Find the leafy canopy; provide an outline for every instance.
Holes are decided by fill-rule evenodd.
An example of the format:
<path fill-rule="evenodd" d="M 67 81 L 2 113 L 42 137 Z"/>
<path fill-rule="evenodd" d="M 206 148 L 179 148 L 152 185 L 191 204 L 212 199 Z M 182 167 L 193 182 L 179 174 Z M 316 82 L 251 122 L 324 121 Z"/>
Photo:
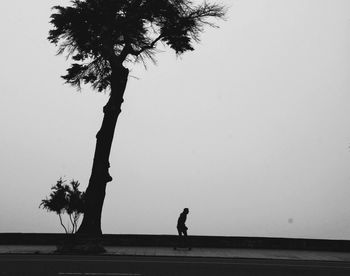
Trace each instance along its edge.
<path fill-rule="evenodd" d="M 167 45 L 179 55 L 194 49 L 192 44 L 199 41 L 199 36 L 205 25 L 216 27 L 209 19 L 214 18 L 223 18 L 225 14 L 225 8 L 218 4 L 211 4 L 207 2 L 197 5 L 191 0 L 72 0 L 72 5 L 67 7 L 57 6 L 53 7 L 55 12 L 51 15 L 50 23 L 54 26 L 49 32 L 48 40 L 58 46 L 58 54 L 67 53 L 74 61 L 63 78 L 67 83 L 80 87 L 81 82 L 90 84 L 99 91 L 105 90 L 110 84 L 111 71 L 114 66 L 121 66 L 124 61 L 138 62 L 150 58 L 153 62 L 157 42 L 161 42 Z"/>

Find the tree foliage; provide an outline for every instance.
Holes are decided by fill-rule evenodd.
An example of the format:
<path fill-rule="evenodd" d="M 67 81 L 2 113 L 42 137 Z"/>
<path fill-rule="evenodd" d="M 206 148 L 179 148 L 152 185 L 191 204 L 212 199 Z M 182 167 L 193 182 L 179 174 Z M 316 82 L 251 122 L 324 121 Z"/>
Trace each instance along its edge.
<path fill-rule="evenodd" d="M 121 65 L 124 61 L 137 62 L 149 59 L 154 60 L 157 43 L 161 42 L 167 45 L 179 55 L 193 50 L 193 42 L 198 42 L 200 33 L 205 25 L 216 27 L 210 20 L 214 18 L 224 18 L 225 8 L 218 4 L 211 4 L 207 2 L 196 4 L 191 0 L 72 0 L 72 5 L 67 7 L 55 6 L 50 22 L 53 26 L 49 33 L 48 40 L 58 46 L 58 54 L 65 53 L 72 58 L 73 62 L 66 75 L 62 76 L 66 82 L 80 88 L 81 83 L 90 83 L 97 91 L 102 91 L 109 87 L 112 68 L 115 64 Z"/>
<path fill-rule="evenodd" d="M 47 210 L 47 211 L 54 212 L 59 216 L 60 224 L 64 229 L 66 233 L 75 233 L 77 230 L 78 222 L 81 214 L 84 213 L 84 193 L 79 190 L 80 182 L 72 180 L 68 185 L 61 177 L 51 189 L 52 191 L 49 196 L 42 200 L 39 206 L 40 207 Z M 62 216 L 65 212 L 69 218 L 69 222 L 67 226 L 64 225 L 62 218 Z"/>

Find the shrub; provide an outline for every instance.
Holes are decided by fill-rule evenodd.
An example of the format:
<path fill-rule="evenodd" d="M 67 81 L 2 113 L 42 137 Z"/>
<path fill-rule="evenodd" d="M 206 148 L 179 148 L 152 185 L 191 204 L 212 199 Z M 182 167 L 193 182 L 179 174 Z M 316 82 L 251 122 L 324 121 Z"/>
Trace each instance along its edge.
<path fill-rule="evenodd" d="M 49 196 L 42 200 L 39 208 L 45 209 L 49 212 L 55 212 L 59 217 L 60 223 L 63 228 L 67 234 L 70 233 L 72 234 L 76 232 L 78 228 L 78 224 L 80 216 L 84 211 L 84 193 L 79 190 L 80 183 L 72 179 L 69 184 L 66 184 L 66 179 L 65 181 L 61 177 L 51 189 L 52 191 Z M 69 218 L 68 225 L 65 226 L 62 219 L 62 214 L 66 214 Z"/>

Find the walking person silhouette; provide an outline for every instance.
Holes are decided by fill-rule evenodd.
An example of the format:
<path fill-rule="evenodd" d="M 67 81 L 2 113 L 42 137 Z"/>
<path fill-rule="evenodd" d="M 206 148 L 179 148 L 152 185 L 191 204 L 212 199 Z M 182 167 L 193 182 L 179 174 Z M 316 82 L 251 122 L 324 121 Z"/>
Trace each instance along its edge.
<path fill-rule="evenodd" d="M 187 232 L 188 228 L 185 224 L 189 210 L 188 208 L 184 208 L 183 212 L 180 215 L 177 222 L 177 229 L 179 237 L 179 245 L 181 248 L 185 248 L 186 246 L 190 251 L 191 249 L 188 243 L 188 237 Z M 176 247 L 175 248 L 176 250 Z"/>

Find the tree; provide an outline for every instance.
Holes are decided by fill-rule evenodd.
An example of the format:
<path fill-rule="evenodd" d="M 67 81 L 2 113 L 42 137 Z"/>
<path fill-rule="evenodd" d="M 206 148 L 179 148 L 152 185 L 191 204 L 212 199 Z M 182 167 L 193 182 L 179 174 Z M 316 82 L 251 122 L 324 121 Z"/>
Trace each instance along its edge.
<path fill-rule="evenodd" d="M 80 182 L 72 180 L 69 184 L 65 184 L 66 181 L 61 178 L 56 182 L 56 184 L 51 188 L 52 192 L 50 194 L 49 198 L 43 199 L 39 207 L 55 213 L 59 216 L 60 224 L 65 229 L 66 234 L 71 233 L 75 233 L 78 228 L 78 223 L 80 216 L 84 211 L 84 194 L 79 190 Z M 70 223 L 66 226 L 63 224 L 62 216 L 65 212 L 68 215 Z"/>
<path fill-rule="evenodd" d="M 91 84 L 93 88 L 100 91 L 110 91 L 108 103 L 103 108 L 104 116 L 101 127 L 96 136 L 96 144 L 91 174 L 86 192 L 86 207 L 83 220 L 77 233 L 92 236 L 98 236 L 102 234 L 101 227 L 101 215 L 105 194 L 106 184 L 112 180 L 109 171 L 110 164 L 109 159 L 116 123 L 121 110 L 121 106 L 128 78 L 129 71 L 125 66 L 125 62 L 133 63 L 144 62 L 148 59 L 154 60 L 158 42 L 168 45 L 178 55 L 194 50 L 192 43 L 199 41 L 199 36 L 206 25 L 213 27 L 217 26 L 209 20 L 223 18 L 225 14 L 225 8 L 218 4 L 211 4 L 207 2 L 197 5 L 191 0 L 72 0 L 72 5 L 67 7 L 55 6 L 50 23 L 54 26 L 49 32 L 48 40 L 58 46 L 58 54 L 66 53 L 73 61 L 66 74 L 62 77 L 67 83 L 80 88 L 81 84 Z"/>

